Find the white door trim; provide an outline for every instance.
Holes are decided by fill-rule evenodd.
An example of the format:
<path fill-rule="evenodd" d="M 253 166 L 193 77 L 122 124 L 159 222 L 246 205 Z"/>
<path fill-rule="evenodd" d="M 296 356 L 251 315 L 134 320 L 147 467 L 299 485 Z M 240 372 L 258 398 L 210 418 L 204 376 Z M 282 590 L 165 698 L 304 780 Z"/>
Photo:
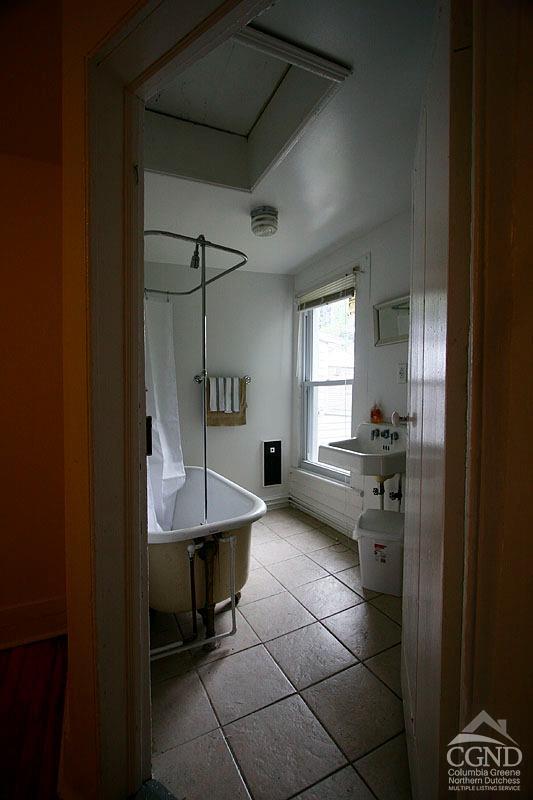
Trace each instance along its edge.
<path fill-rule="evenodd" d="M 66 446 L 67 570 L 71 663 L 63 769 L 65 798 L 73 794 L 73 770 L 69 772 L 68 757 L 76 747 L 76 732 L 81 726 L 77 697 L 91 697 L 91 691 L 78 691 L 82 681 L 93 680 L 94 721 L 87 720 L 97 753 L 97 797 L 122 799 L 134 792 L 151 774 L 147 552 L 145 504 L 143 296 L 143 101 L 185 67 L 234 34 L 270 4 L 269 0 L 198 0 L 194 3 L 150 0 L 87 60 L 86 82 L 87 172 L 85 261 L 78 266 L 88 276 L 79 282 L 75 313 L 87 320 L 87 399 L 89 408 L 87 454 L 79 453 L 74 444 Z M 80 498 L 75 479 L 69 484 L 69 467 L 79 458 L 89 458 L 86 512 L 89 525 L 90 585 L 84 585 L 74 557 L 69 558 L 69 537 L 76 541 L 75 514 L 69 515 L 70 502 L 79 509 Z M 65 353 L 64 367 L 67 382 L 80 375 L 73 348 Z M 83 670 L 74 650 L 83 643 L 84 653 L 92 653 L 91 665 Z M 73 313 L 71 307 L 66 318 L 65 336 Z M 85 610 L 80 611 L 80 591 L 85 598 Z"/>

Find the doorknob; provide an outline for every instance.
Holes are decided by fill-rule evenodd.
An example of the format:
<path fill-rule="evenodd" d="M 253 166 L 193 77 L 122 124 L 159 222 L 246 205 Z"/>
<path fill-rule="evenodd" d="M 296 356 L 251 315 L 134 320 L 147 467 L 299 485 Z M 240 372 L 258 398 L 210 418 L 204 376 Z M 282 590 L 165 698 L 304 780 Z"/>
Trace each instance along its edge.
<path fill-rule="evenodd" d="M 416 422 L 416 415 L 401 416 L 398 411 L 394 411 L 391 415 L 391 421 L 392 425 L 396 426 L 402 423 L 412 423 Z"/>

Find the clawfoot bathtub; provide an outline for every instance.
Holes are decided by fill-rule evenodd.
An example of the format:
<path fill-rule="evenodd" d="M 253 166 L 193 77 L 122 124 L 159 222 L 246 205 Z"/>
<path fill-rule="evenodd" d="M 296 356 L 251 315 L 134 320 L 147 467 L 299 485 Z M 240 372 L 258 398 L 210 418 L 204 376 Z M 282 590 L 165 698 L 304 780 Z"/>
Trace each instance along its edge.
<path fill-rule="evenodd" d="M 266 506 L 262 500 L 236 484 L 215 472 L 208 470 L 208 524 L 201 524 L 204 496 L 203 467 L 186 467 L 186 482 L 177 495 L 172 531 L 164 532 L 148 532 L 149 556 L 149 604 L 153 609 L 164 612 L 175 613 L 192 610 L 191 585 L 189 570 L 189 545 L 201 542 L 206 535 L 230 533 L 235 534 L 235 588 L 238 593 L 248 579 L 252 523 L 266 514 Z M 230 597 L 230 546 L 220 541 L 217 545 L 214 562 L 213 591 L 215 604 L 226 600 Z M 196 557 L 195 564 L 196 601 L 200 609 L 205 603 L 205 566 L 201 557 Z"/>

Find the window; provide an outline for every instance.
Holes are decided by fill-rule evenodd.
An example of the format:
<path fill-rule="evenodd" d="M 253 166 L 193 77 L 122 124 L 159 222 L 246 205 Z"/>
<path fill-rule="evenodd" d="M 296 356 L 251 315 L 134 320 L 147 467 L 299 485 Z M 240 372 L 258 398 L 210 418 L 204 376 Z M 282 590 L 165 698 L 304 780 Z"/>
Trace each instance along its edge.
<path fill-rule="evenodd" d="M 350 437 L 352 428 L 352 397 L 354 378 L 355 302 L 354 276 L 345 276 L 344 285 L 339 291 L 338 282 L 322 289 L 322 297 L 318 291 L 298 299 L 298 307 L 301 313 L 302 371 L 302 445 L 301 464 L 307 468 L 343 480 L 346 472 L 318 462 L 318 447 L 336 440 Z"/>

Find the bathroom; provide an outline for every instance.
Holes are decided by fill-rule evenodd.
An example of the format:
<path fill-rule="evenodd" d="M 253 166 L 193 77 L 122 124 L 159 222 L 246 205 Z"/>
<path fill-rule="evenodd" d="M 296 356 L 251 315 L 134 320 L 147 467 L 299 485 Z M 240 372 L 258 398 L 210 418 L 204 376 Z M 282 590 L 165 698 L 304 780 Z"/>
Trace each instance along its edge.
<path fill-rule="evenodd" d="M 400 676 L 401 569 L 389 569 L 386 590 L 361 571 L 359 546 L 366 512 L 377 512 L 397 530 L 405 508 L 405 464 L 375 471 L 354 461 L 345 440 L 366 437 L 382 456 L 405 451 L 409 383 L 408 332 L 411 255 L 411 179 L 420 109 L 431 52 L 435 3 L 415 2 L 377 8 L 346 1 L 329 6 L 325 26 L 321 4 L 282 0 L 253 21 L 250 41 L 237 37 L 215 48 L 150 100 L 145 113 L 145 334 L 146 356 L 153 774 L 175 797 L 265 800 L 410 797 Z M 201 544 L 214 537 L 213 554 Z"/>

